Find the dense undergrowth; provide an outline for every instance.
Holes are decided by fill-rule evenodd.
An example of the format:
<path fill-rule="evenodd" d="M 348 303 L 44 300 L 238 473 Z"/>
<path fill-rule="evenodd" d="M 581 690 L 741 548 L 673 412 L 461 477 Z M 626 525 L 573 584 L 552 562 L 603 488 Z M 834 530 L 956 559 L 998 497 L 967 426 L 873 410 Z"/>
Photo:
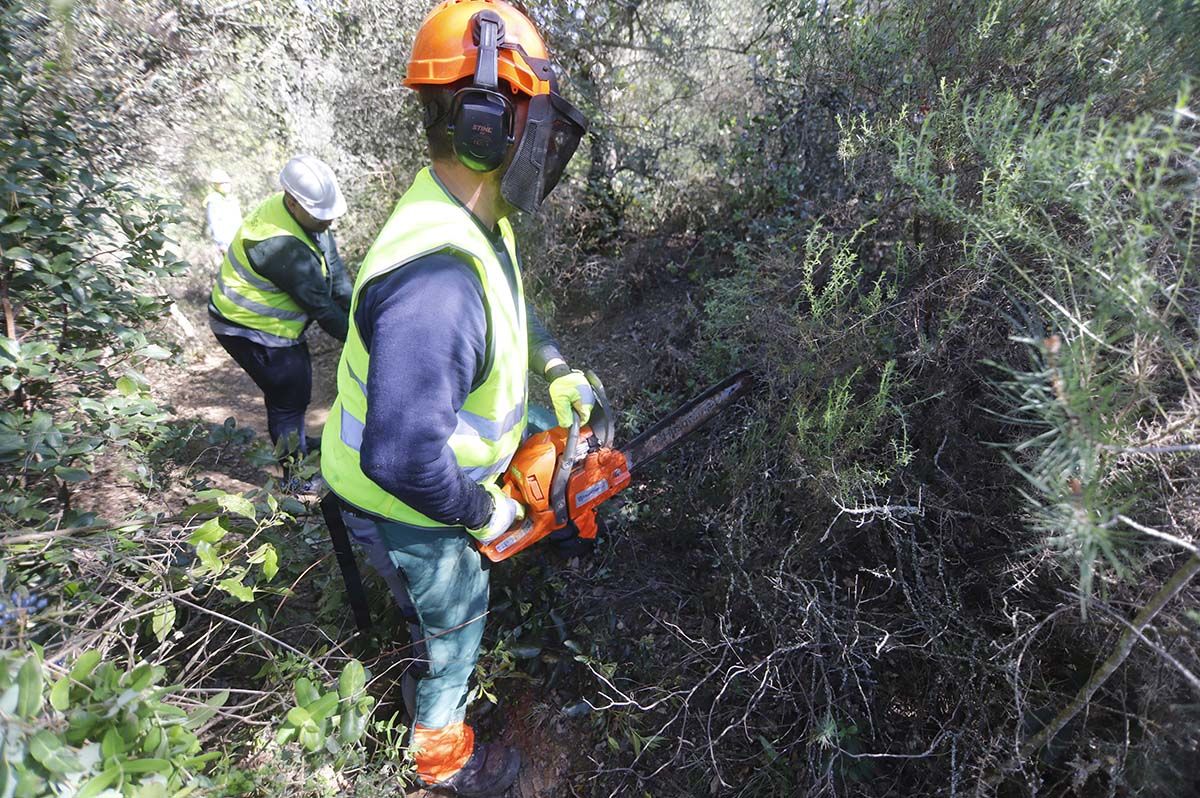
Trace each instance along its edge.
<path fill-rule="evenodd" d="M 525 695 L 522 723 L 574 741 L 558 780 L 538 795 L 1188 795 L 1200 784 L 1197 515 L 1200 139 L 1192 82 L 1200 59 L 1200 15 L 1188 0 L 1095 0 L 874 3 L 563 3 L 531 4 L 570 73 L 569 89 L 595 122 L 590 140 L 542 219 L 525 221 L 527 279 L 544 312 L 580 336 L 612 319 L 617 330 L 600 343 L 561 337 L 568 352 L 595 356 L 630 434 L 704 384 L 749 367 L 759 387 L 742 411 L 660 467 L 610 515 L 608 540 L 590 565 L 528 559 L 520 572 L 497 574 L 479 703 Z M 403 724 L 391 686 L 407 655 L 388 627 L 353 639 L 314 509 L 265 488 L 240 494 L 213 489 L 199 465 L 221 457 L 260 467 L 272 458 L 239 423 L 208 427 L 176 419 L 156 398 L 187 362 L 165 316 L 181 251 L 200 253 L 197 225 L 155 195 L 193 204 L 209 164 L 235 170 L 246 201 L 266 191 L 284 153 L 311 149 L 336 166 L 354 208 L 338 230 L 353 263 L 420 158 L 415 109 L 399 88 L 406 43 L 426 6 L 405 0 L 314 2 L 284 19 L 263 3 L 147 2 L 0 4 L 0 284 L 4 305 L 0 602 L 0 796 L 386 794 L 404 779 Z M 132 488 L 120 501 L 97 508 L 95 474 L 119 472 Z M 638 339 L 618 332 L 644 313 Z"/>

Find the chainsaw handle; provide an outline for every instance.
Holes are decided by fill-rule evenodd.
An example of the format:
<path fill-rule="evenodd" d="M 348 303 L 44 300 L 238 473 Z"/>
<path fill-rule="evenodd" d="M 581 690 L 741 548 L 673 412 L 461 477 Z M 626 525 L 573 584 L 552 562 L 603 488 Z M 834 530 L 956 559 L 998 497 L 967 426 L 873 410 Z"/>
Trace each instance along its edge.
<path fill-rule="evenodd" d="M 562 456 L 552 479 L 550 497 L 556 524 L 561 526 L 566 524 L 569 519 L 567 490 L 569 479 L 575 463 L 575 458 L 581 423 L 580 415 L 572 407 L 572 422 L 568 432 Z"/>
<path fill-rule="evenodd" d="M 611 446 L 614 438 L 614 422 L 606 392 L 602 383 L 594 371 L 589 369 L 585 372 L 585 376 L 592 388 L 595 395 L 595 403 L 589 420 L 589 424 L 598 444 L 602 448 Z"/>

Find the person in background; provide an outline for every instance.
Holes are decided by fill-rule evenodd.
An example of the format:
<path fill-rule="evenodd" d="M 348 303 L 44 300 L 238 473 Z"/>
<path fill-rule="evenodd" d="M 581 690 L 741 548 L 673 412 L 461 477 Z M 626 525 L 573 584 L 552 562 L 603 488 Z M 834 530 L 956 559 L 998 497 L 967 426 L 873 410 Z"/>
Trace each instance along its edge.
<path fill-rule="evenodd" d="M 222 348 L 245 370 L 263 392 L 270 437 L 280 455 L 286 481 L 291 481 L 287 464 L 296 456 L 303 457 L 311 448 L 305 432 L 305 414 L 311 398 L 312 374 L 310 354 L 302 335 L 313 321 L 338 341 L 346 340 L 351 286 L 330 229 L 332 222 L 346 212 L 346 204 L 331 168 L 318 158 L 304 154 L 288 161 L 278 177 L 282 191 L 267 198 L 248 215 L 232 237 L 214 284 L 208 306 L 210 326 Z M 309 492 L 315 485 L 288 485 L 293 492 Z"/>
<path fill-rule="evenodd" d="M 232 179 L 225 170 L 218 168 L 212 171 L 208 178 L 211 188 L 204 201 L 208 234 L 222 256 L 231 243 L 243 219 L 239 203 L 232 191 Z"/>

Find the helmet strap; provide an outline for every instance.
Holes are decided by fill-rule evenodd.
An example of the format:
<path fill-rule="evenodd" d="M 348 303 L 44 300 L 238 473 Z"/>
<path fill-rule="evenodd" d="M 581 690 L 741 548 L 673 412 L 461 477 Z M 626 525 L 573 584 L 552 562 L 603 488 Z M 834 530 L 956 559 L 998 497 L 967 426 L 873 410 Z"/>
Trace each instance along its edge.
<path fill-rule="evenodd" d="M 478 13 L 472 18 L 473 37 L 477 46 L 477 59 L 474 82 L 477 87 L 495 91 L 498 87 L 498 50 L 504 39 L 504 22 L 495 11 L 486 10 Z"/>

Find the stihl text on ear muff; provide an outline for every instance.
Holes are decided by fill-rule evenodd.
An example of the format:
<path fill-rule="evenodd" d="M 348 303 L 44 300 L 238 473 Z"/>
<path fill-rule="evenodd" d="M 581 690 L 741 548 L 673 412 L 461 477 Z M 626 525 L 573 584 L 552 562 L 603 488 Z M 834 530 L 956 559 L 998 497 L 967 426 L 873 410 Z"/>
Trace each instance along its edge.
<path fill-rule="evenodd" d="M 504 22 L 496 12 L 485 9 L 472 18 L 473 34 L 477 44 L 477 61 L 473 85 L 462 89 L 455 93 L 450 110 L 450 122 L 448 126 L 455 154 L 464 165 L 475 171 L 484 172 L 493 171 L 501 166 L 509 148 L 514 142 L 515 113 L 511 101 L 498 91 L 498 51 L 504 40 Z"/>

